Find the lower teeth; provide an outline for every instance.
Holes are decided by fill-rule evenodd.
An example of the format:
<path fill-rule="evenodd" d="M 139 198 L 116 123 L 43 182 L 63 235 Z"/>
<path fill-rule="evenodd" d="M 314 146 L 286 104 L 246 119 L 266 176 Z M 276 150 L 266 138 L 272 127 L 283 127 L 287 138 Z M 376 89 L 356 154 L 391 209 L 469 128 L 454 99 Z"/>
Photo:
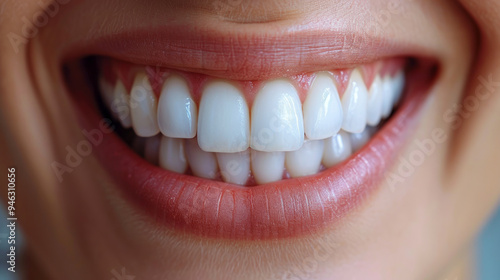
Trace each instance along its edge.
<path fill-rule="evenodd" d="M 152 137 L 145 138 L 134 135 L 128 142 L 134 151 L 150 163 L 172 172 L 235 184 L 248 186 L 269 183 L 285 179 L 294 178 L 312 175 L 343 162 L 363 147 L 379 129 L 381 125 L 374 127 L 368 126 L 362 133 L 354 134 L 343 131 L 332 137 L 322 140 L 306 140 L 299 150 L 291 152 L 263 152 L 250 149 L 239 153 L 212 153 L 201 150 L 196 139 L 184 139 L 170 138 L 160 134 Z"/>

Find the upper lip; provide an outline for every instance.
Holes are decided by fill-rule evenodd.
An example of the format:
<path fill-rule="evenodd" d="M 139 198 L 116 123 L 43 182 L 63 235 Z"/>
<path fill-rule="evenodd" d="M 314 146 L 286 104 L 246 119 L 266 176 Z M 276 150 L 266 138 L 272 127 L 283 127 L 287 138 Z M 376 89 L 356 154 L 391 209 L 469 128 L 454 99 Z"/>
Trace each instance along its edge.
<path fill-rule="evenodd" d="M 104 35 L 88 40 L 74 42 L 66 47 L 64 61 L 90 55 L 108 56 L 136 64 L 162 67 L 205 74 L 211 76 L 235 80 L 262 80 L 324 70 L 349 68 L 387 58 L 401 56 L 432 57 L 432 51 L 424 47 L 396 42 L 386 38 L 344 31 L 334 31 L 321 29 L 305 30 L 282 30 L 272 35 L 233 31 L 222 31 L 210 27 L 196 28 L 172 25 L 170 26 L 152 27 L 146 30 L 138 29 Z"/>

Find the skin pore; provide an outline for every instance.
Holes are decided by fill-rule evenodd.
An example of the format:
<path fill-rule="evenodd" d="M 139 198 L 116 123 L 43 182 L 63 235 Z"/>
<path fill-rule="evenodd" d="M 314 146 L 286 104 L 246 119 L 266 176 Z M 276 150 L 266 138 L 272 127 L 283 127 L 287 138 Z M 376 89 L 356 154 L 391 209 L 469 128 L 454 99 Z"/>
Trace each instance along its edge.
<path fill-rule="evenodd" d="M 24 17 L 30 19 L 42 9 L 38 0 L 28 0 L 21 2 L 5 1 L 0 28 L 0 123 L 3 135 L 0 139 L 1 169 L 14 166 L 18 169 L 17 209 L 30 259 L 48 279 L 111 279 L 114 271 L 125 270 L 139 279 L 470 279 L 473 272 L 472 241 L 500 197 L 499 178 L 494 167 L 500 165 L 500 150 L 496 148 L 500 140 L 500 98 L 498 94 L 500 79 L 500 31 L 494 26 L 500 26 L 500 3 L 493 1 L 401 1 L 396 9 L 393 1 L 263 1 L 187 1 L 81 0 L 65 1 L 34 37 L 13 45 L 9 33 L 23 34 Z M 64 160 L 68 146 L 73 147 L 83 138 L 79 121 L 84 118 L 73 106 L 72 94 L 61 74 L 62 58 L 76 52 L 70 47 L 123 30 L 146 29 L 164 25 L 180 25 L 217 30 L 231 35 L 265 37 L 304 30 L 324 30 L 369 35 L 409 46 L 437 60 L 440 71 L 412 135 L 398 157 L 406 160 L 419 147 L 417 142 L 433 138 L 435 129 L 441 129 L 446 141 L 433 141 L 437 148 L 400 181 L 381 180 L 378 192 L 341 221 L 316 234 L 281 240 L 252 241 L 211 239 L 182 233 L 160 226 L 125 199 L 98 159 L 92 154 L 70 173 L 66 173 L 62 182 L 58 181 L 51 167 L 51 162 Z M 188 69 L 219 77 L 230 77 L 235 74 L 226 69 Z M 324 70 L 306 61 L 296 67 L 295 72 Z M 402 161 L 397 160 L 389 172 L 397 175 Z M 462 111 L 453 114 L 454 104 L 462 105 Z M 465 106 L 474 99 L 479 101 L 477 106 Z M 275 46 L 276 52 L 268 54 L 279 56 L 279 46 Z"/>

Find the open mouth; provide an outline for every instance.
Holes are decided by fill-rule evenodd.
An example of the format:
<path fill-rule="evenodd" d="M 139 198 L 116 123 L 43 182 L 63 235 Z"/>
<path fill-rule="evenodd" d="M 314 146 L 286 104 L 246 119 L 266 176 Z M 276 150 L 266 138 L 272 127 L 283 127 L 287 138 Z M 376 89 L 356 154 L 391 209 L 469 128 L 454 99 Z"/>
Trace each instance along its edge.
<path fill-rule="evenodd" d="M 136 153 L 152 164 L 168 171 L 245 186 L 259 185 L 291 178 L 297 178 L 316 174 L 343 162 L 365 145 L 390 115 L 401 98 L 405 83 L 405 62 L 399 59 L 380 62 L 353 69 L 337 71 L 325 71 L 266 81 L 249 81 L 242 82 L 218 79 L 203 75 L 135 65 L 101 58 L 98 64 L 101 71 L 98 84 L 101 99 L 112 116 L 121 126 L 119 134 Z"/>
<path fill-rule="evenodd" d="M 82 74 L 90 78 L 94 93 L 74 94 L 87 126 L 105 117 L 113 120 L 117 132 L 106 136 L 103 144 L 97 147 L 97 155 L 125 195 L 169 229 L 182 230 L 199 235 L 220 238 L 253 239 L 282 238 L 312 233 L 331 225 L 357 206 L 373 192 L 412 130 L 417 114 L 437 74 L 436 63 L 423 58 L 406 56 L 388 57 L 357 65 L 258 80 L 233 79 L 167 67 L 127 62 L 123 59 L 103 55 L 86 57 L 78 63 Z M 68 88 L 75 92 L 72 79 L 67 78 Z"/>

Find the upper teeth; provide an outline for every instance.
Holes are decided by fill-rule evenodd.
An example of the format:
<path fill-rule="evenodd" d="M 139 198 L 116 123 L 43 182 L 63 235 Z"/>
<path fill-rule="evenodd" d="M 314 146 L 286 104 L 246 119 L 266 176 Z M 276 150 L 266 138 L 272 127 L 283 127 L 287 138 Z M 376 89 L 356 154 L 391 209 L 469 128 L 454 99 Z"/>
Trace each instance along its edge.
<path fill-rule="evenodd" d="M 120 78 L 113 86 L 101 77 L 99 82 L 104 102 L 125 128 L 131 127 L 139 137 L 150 137 L 161 133 L 163 138 L 145 143 L 159 151 L 158 164 L 166 169 L 181 173 L 185 172 L 189 166 L 195 175 L 207 178 L 216 178 L 218 171 L 225 181 L 244 185 L 251 171 L 259 184 L 281 179 L 284 166 L 292 177 L 314 174 L 322 166 L 329 167 L 344 160 L 368 141 L 369 133 L 365 126 L 377 126 L 381 120 L 389 116 L 394 106 L 399 102 L 405 81 L 404 73 L 400 71 L 393 77 L 376 75 L 370 87 L 366 87 L 360 69 L 353 69 L 344 94 L 340 96 L 335 80 L 329 72 L 317 72 L 302 105 L 296 86 L 291 80 L 281 79 L 264 82 L 254 99 L 250 110 L 242 90 L 237 84 L 223 80 L 214 80 L 204 84 L 198 109 L 190 85 L 181 75 L 171 75 L 164 81 L 159 98 L 157 98 L 145 73 L 140 71 L 135 78 L 129 94 Z M 351 138 L 348 133 L 360 133 Z M 193 139 L 186 142 L 179 139 Z"/>

